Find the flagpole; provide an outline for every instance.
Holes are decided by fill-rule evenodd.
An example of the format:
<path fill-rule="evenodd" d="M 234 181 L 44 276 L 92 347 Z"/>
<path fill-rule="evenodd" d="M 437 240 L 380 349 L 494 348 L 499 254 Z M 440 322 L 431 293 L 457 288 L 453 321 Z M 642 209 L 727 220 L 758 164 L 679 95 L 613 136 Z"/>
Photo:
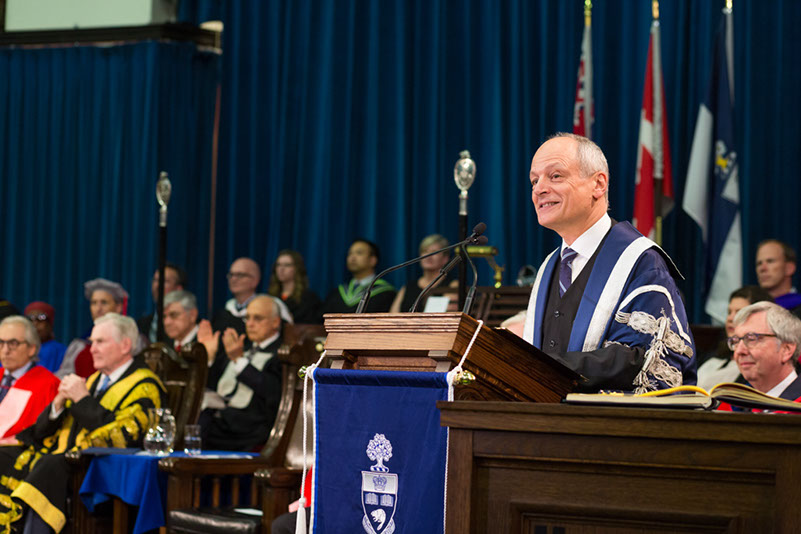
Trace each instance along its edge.
<path fill-rule="evenodd" d="M 662 246 L 662 207 L 663 185 L 662 144 L 661 140 L 662 132 L 662 122 L 665 118 L 661 116 L 662 105 L 661 98 L 661 79 L 652 83 L 654 114 L 653 134 L 654 160 L 654 213 L 655 217 L 654 226 L 654 238 L 657 245 Z M 652 0 L 652 9 L 653 25 L 659 25 L 659 0 Z M 652 46 L 653 65 L 659 64 L 662 60 L 656 56 L 661 52 L 661 47 Z M 658 71 L 661 77 L 661 67 Z M 658 69 L 654 68 L 656 74 Z"/>

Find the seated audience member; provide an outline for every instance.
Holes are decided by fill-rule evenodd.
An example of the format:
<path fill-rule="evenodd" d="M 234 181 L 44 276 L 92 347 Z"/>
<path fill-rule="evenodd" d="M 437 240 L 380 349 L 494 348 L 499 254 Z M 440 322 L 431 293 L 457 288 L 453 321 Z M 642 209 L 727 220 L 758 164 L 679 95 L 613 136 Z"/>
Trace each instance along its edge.
<path fill-rule="evenodd" d="M 245 324 L 244 319 L 249 303 L 255 298 L 257 289 L 261 280 L 261 269 L 257 262 L 249 258 L 243 257 L 235 260 L 231 265 L 227 274 L 228 286 L 233 297 L 227 301 L 223 308 L 216 311 L 213 315 L 208 329 L 205 321 L 201 321 L 199 338 L 208 332 L 209 337 L 213 333 L 218 336 L 229 328 L 233 328 L 240 335 L 245 333 Z M 207 352 L 210 359 L 207 387 L 211 389 L 216 389 L 216 384 L 228 362 L 224 344 L 220 343 L 215 352 Z M 281 311 L 281 318 L 290 323 L 294 322 L 286 305 L 280 301 L 276 301 Z"/>
<path fill-rule="evenodd" d="M 36 328 L 41 344 L 38 356 L 39 365 L 47 369 L 53 373 L 57 372 L 61 365 L 67 347 L 54 339 L 53 331 L 55 312 L 54 308 L 46 302 L 37 301 L 29 304 L 25 309 L 24 314 L 33 324 Z"/>
<path fill-rule="evenodd" d="M 273 265 L 269 285 L 268 294 L 281 299 L 285 303 L 293 317 L 295 323 L 300 324 L 314 323 L 319 321 L 319 310 L 321 302 L 316 293 L 309 288 L 309 282 L 304 261 L 299 252 L 292 250 L 286 249 L 280 251 Z"/>
<path fill-rule="evenodd" d="M 759 285 L 770 294 L 775 303 L 795 313 L 801 312 L 801 295 L 796 292 L 792 285 L 792 278 L 796 270 L 796 254 L 792 247 L 781 241 L 773 239 L 768 239 L 758 244 L 756 260 L 756 271 Z"/>
<path fill-rule="evenodd" d="M 210 449 L 235 450 L 249 450 L 266 441 L 272 427 L 281 397 L 281 364 L 276 354 L 281 342 L 280 335 L 281 320 L 276 298 L 265 295 L 258 295 L 249 302 L 245 319 L 246 331 L 248 343 L 246 348 L 245 336 L 230 327 L 221 334 L 228 362 L 216 386 L 216 395 L 207 395 L 205 405 L 210 406 L 201 413 L 200 421 L 204 447 Z M 219 331 L 210 336 L 198 335 L 212 359 L 218 348 Z"/>
<path fill-rule="evenodd" d="M 421 260 L 420 265 L 424 274 L 414 282 L 410 282 L 399 289 L 389 311 L 394 313 L 409 312 L 415 301 L 425 287 L 430 283 L 440 274 L 440 270 L 450 261 L 450 254 L 446 251 Z M 448 246 L 449 242 L 445 237 L 439 234 L 433 234 L 424 238 L 419 245 L 419 255 L 427 254 Z M 419 303 L 417 311 L 422 311 L 425 306 L 425 299 Z M 438 283 L 438 286 L 448 282 L 445 278 Z"/>
<path fill-rule="evenodd" d="M 801 347 L 801 321 L 776 303 L 758 302 L 741 309 L 734 318 L 734 335 L 728 338 L 729 348 L 733 351 L 735 360 L 742 375 L 753 388 L 769 395 L 797 402 L 801 401 L 801 382 L 796 371 L 796 365 Z"/>
<path fill-rule="evenodd" d="M 261 280 L 261 270 L 257 262 L 249 258 L 243 258 L 236 259 L 231 265 L 227 277 L 229 289 L 234 297 L 227 301 L 223 309 L 215 311 L 211 323 L 215 331 L 225 331 L 228 327 L 233 328 L 241 335 L 245 330 L 244 317 L 249 303 L 256 295 L 256 291 Z M 292 323 L 293 319 L 286 305 L 282 302 L 277 302 L 282 320 Z"/>
<path fill-rule="evenodd" d="M 128 295 L 127 291 L 118 283 L 101 278 L 97 278 L 86 282 L 84 286 L 84 294 L 90 305 L 90 312 L 93 322 L 107 313 L 111 312 L 124 315 L 127 307 Z M 91 333 L 91 328 L 84 335 L 73 340 L 67 348 L 61 366 L 55 374 L 61 378 L 73 373 L 85 378 L 91 375 L 95 370 L 90 350 L 91 344 L 89 337 Z M 135 343 L 134 354 L 139 344 Z"/>
<path fill-rule="evenodd" d="M 698 386 L 708 390 L 719 383 L 728 382 L 744 382 L 740 374 L 737 364 L 734 360 L 732 352 L 728 347 L 726 339 L 734 334 L 734 318 L 739 310 L 751 304 L 762 301 L 773 302 L 769 294 L 758 286 L 746 286 L 733 292 L 730 296 L 728 307 L 728 312 L 725 327 L 726 338 L 718 349 L 716 354 L 704 362 L 698 369 Z"/>
<path fill-rule="evenodd" d="M 4 366 L 0 370 L 0 443 L 16 442 L 15 435 L 22 430 L 34 424 L 38 416 L 57 394 L 60 381 L 47 369 L 36 363 L 36 357 L 40 347 L 39 339 L 34 325 L 27 319 L 21 316 L 10 316 L 0 321 L 0 363 Z"/>
<path fill-rule="evenodd" d="M 346 263 L 347 269 L 352 276 L 348 284 L 341 284 L 329 293 L 324 303 L 321 311 L 323 315 L 329 313 L 351 313 L 355 311 L 364 291 L 376 276 L 376 267 L 380 258 L 377 245 L 365 239 L 357 238 L 351 245 L 348 251 Z M 385 280 L 381 279 L 372 287 L 370 300 L 364 312 L 388 312 L 396 295 L 395 288 Z"/>
<path fill-rule="evenodd" d="M 164 331 L 173 344 L 176 351 L 180 351 L 182 347 L 188 347 L 194 344 L 197 340 L 198 327 L 197 322 L 198 314 L 196 297 L 191 292 L 183 290 L 170 292 L 164 299 Z"/>
<path fill-rule="evenodd" d="M 158 304 L 158 288 L 160 277 L 160 273 L 158 269 L 154 272 L 151 282 L 151 290 L 154 306 L 154 311 L 137 319 L 137 325 L 142 335 L 151 343 L 157 342 L 158 319 L 155 309 Z M 164 295 L 166 296 L 173 291 L 182 290 L 187 286 L 187 278 L 186 273 L 182 268 L 175 264 L 167 262 L 165 266 Z M 168 341 L 165 333 L 165 338 L 158 340 L 164 342 Z M 166 301 L 164 305 L 166 309 Z"/>
<path fill-rule="evenodd" d="M 70 468 L 64 456 L 64 452 L 92 447 L 140 447 L 148 425 L 148 409 L 162 407 L 166 393 L 159 379 L 144 363 L 134 359 L 132 352 L 140 334 L 134 319 L 109 312 L 97 319 L 91 334 L 91 353 L 96 371 L 87 380 L 74 374 L 64 377 L 54 401 L 42 411 L 34 425 L 17 434 L 20 446 L 0 447 L 0 525 L 0 531 L 6 532 L 13 526 L 14 531 L 37 532 L 60 531 L 66 522 L 65 511 L 70 479 Z"/>

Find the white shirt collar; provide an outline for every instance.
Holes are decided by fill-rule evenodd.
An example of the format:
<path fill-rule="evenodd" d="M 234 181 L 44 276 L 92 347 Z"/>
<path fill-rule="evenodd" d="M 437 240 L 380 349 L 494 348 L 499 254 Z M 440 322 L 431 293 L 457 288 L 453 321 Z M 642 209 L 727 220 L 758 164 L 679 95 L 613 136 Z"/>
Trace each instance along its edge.
<path fill-rule="evenodd" d="M 132 358 L 107 375 L 109 379 L 109 386 L 115 383 L 125 372 L 133 363 L 133 358 Z"/>
<path fill-rule="evenodd" d="M 252 345 L 261 352 L 277 340 L 281 332 L 277 332 L 272 336 L 259 343 Z"/>
<path fill-rule="evenodd" d="M 572 265 L 572 280 L 574 281 L 584 267 L 595 252 L 603 239 L 610 229 L 612 225 L 611 217 L 605 212 L 602 217 L 587 230 L 576 239 L 569 247 L 577 253 Z M 563 239 L 560 254 L 568 247 L 567 243 Z"/>
<path fill-rule="evenodd" d="M 26 364 L 12 372 L 8 373 L 13 377 L 15 382 L 21 378 L 35 363 L 31 361 Z"/>
<path fill-rule="evenodd" d="M 181 346 L 183 346 L 189 344 L 193 339 L 196 335 L 199 329 L 199 325 L 195 325 L 193 329 L 182 339 L 178 342 Z"/>
<path fill-rule="evenodd" d="M 784 379 L 770 390 L 766 394 L 770 396 L 778 397 L 798 376 L 796 371 L 792 370 L 790 374 Z"/>

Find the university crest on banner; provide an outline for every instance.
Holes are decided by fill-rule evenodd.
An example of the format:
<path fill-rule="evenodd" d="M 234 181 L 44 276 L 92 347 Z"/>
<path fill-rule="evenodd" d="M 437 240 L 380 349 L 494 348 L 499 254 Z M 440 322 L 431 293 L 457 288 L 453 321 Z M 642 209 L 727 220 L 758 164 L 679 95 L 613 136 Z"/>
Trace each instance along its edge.
<path fill-rule="evenodd" d="M 382 434 L 375 434 L 374 438 L 368 443 L 366 454 L 370 460 L 377 461 L 375 465 L 370 466 L 370 471 L 362 471 L 362 488 L 361 495 L 364 514 L 362 525 L 367 534 L 392 534 L 395 530 L 394 517 L 398 495 L 398 475 L 389 472 L 389 468 L 382 464 L 392 458 L 392 446 L 389 440 Z"/>
<path fill-rule="evenodd" d="M 314 434 L 314 468 L 310 522 L 313 534 L 379 534 L 408 533 L 445 534 L 447 453 L 448 429 L 441 426 L 437 402 L 449 400 L 449 386 L 445 373 L 347 370 L 317 368 L 313 371 L 315 411 Z"/>

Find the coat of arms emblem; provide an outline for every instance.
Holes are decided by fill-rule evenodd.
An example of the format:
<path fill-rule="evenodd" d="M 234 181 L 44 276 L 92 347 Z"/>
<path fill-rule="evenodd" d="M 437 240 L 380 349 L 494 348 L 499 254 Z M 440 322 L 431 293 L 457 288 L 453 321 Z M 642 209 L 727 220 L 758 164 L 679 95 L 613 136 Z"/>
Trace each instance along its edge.
<path fill-rule="evenodd" d="M 391 534 L 395 531 L 394 516 L 398 494 L 398 475 L 389 472 L 389 468 L 384 465 L 392 456 L 392 446 L 389 440 L 382 434 L 375 434 L 374 438 L 369 441 L 366 451 L 368 458 L 377 464 L 370 466 L 370 471 L 362 471 L 362 504 L 364 512 L 362 526 L 367 534 Z"/>

